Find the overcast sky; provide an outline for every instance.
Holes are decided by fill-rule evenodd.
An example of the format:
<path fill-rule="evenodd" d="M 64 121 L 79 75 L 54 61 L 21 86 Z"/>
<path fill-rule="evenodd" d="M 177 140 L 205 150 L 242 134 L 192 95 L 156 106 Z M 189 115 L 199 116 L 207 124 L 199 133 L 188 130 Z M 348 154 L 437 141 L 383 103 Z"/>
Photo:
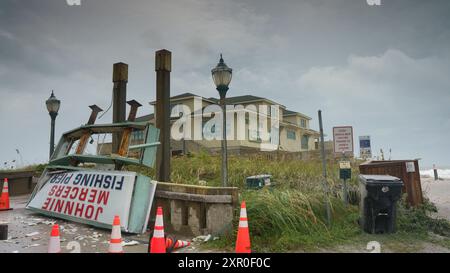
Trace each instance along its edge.
<path fill-rule="evenodd" d="M 250 94 L 270 98 L 291 109 L 313 117 L 312 128 L 318 130 L 317 110 L 323 110 L 325 132 L 331 137 L 333 125 L 354 125 L 355 143 L 360 135 L 372 136 L 374 153 L 379 155 L 379 149 L 392 150 L 393 159 L 422 158 L 421 167 L 429 167 L 434 163 L 441 167 L 450 167 L 450 1 L 381 0 L 382 6 L 369 6 L 365 0 L 226 0 L 160 0 L 81 0 L 81 6 L 68 6 L 65 0 L 0 0 L 0 162 L 20 160 L 15 149 L 19 149 L 26 164 L 44 162 L 48 159 L 50 119 L 44 103 L 53 89 L 62 103 L 56 126 L 56 140 L 64 132 L 85 123 L 90 113 L 88 106 L 94 103 L 105 109 L 110 105 L 112 90 L 112 64 L 121 61 L 129 64 L 128 100 L 133 98 L 144 104 L 139 115 L 154 112 L 148 102 L 155 99 L 154 51 L 165 48 L 173 52 L 172 95 L 190 92 L 207 97 L 218 96 L 211 79 L 210 71 L 217 63 L 219 53 L 223 52 L 225 62 L 235 70 L 228 96 Z M 111 122 L 111 116 L 109 112 L 99 122 Z"/>

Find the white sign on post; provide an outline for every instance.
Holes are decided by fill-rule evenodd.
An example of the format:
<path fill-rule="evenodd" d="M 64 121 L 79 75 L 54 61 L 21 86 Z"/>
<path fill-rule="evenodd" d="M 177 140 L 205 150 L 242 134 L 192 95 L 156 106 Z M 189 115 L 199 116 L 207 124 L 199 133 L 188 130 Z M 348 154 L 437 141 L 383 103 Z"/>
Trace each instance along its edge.
<path fill-rule="evenodd" d="M 334 152 L 337 154 L 353 154 L 354 150 L 353 139 L 353 128 L 350 126 L 344 126 L 340 127 L 333 127 L 333 134 Z"/>
<path fill-rule="evenodd" d="M 47 181 L 27 206 L 42 211 L 68 216 L 72 218 L 86 220 L 108 225 L 112 224 L 115 215 L 120 216 L 121 224 L 124 230 L 127 230 L 129 214 L 133 192 L 136 173 L 131 172 L 77 171 L 67 172 L 51 174 Z"/>
<path fill-rule="evenodd" d="M 415 171 L 415 167 L 414 162 L 406 162 L 406 165 L 407 173 L 414 173 Z"/>

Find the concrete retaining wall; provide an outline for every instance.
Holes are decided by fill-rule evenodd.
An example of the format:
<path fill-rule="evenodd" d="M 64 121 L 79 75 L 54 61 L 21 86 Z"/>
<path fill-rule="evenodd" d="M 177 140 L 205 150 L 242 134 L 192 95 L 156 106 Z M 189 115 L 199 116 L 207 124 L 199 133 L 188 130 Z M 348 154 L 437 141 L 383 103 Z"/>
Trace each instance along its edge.
<path fill-rule="evenodd" d="M 0 172 L 0 193 L 3 187 L 4 178 L 8 178 L 9 194 L 11 196 L 15 196 L 27 194 L 31 194 L 33 190 L 36 185 L 37 181 L 34 177 L 35 173 L 34 171 L 10 171 L 6 172 Z"/>
<path fill-rule="evenodd" d="M 219 235 L 231 228 L 235 208 L 238 206 L 238 188 L 226 188 L 208 187 L 185 185 L 159 182 L 156 191 L 154 205 L 152 206 L 150 228 L 153 228 L 156 208 L 159 206 L 163 207 L 165 233 L 181 234 L 190 236 L 207 235 L 205 234 Z"/>

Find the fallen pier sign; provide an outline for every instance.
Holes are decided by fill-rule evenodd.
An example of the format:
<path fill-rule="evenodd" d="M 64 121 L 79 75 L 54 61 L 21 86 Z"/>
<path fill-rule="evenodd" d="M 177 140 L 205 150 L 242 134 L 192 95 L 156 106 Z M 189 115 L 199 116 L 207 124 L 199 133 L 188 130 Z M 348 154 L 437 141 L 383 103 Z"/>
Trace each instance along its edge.
<path fill-rule="evenodd" d="M 47 215 L 106 228 L 110 228 L 115 215 L 120 215 L 122 231 L 136 233 L 143 233 L 146 229 L 151 205 L 156 187 L 156 182 L 152 182 L 149 178 L 133 172 L 88 170 L 64 170 L 62 171 L 50 171 L 43 175 L 38 183 L 38 187 L 27 206 L 28 209 Z"/>
<path fill-rule="evenodd" d="M 115 214 L 121 218 L 121 230 L 130 233 L 145 233 L 156 188 L 156 182 L 149 177 L 137 172 L 128 172 L 126 166 L 133 166 L 143 168 L 154 168 L 159 137 L 159 130 L 146 122 L 135 122 L 136 111 L 140 104 L 133 100 L 128 102 L 131 107 L 128 120 L 123 122 L 110 124 L 95 124 L 96 117 L 101 109 L 95 105 L 90 105 L 92 112 L 87 124 L 67 132 L 63 134 L 36 186 L 27 205 L 27 209 L 49 216 L 109 229 L 111 229 Z M 119 153 L 111 153 L 102 147 L 113 144 L 99 141 L 101 134 L 104 140 L 107 135 L 121 135 Z M 135 131 L 144 134 L 144 139 L 134 145 L 130 145 L 130 134 Z M 88 142 L 90 146 L 91 152 L 87 152 Z M 92 140 L 97 136 L 97 143 L 88 139 Z"/>

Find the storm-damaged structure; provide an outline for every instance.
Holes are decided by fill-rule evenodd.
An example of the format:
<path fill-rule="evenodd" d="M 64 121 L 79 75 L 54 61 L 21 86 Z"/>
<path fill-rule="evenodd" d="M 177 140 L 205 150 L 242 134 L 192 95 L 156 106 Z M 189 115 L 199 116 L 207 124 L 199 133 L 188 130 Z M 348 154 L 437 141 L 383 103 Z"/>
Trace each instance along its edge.
<path fill-rule="evenodd" d="M 192 235 L 211 234 L 219 234 L 230 228 L 238 201 L 237 188 L 218 188 L 170 183 L 170 125 L 169 121 L 171 53 L 166 50 L 156 51 L 155 66 L 157 77 L 156 89 L 157 95 L 155 116 L 157 121 L 154 127 L 149 121 L 136 121 L 137 110 L 142 105 L 134 100 L 126 101 L 126 87 L 128 79 L 128 65 L 121 63 L 114 64 L 113 75 L 113 124 L 95 124 L 98 114 L 104 110 L 95 105 L 90 106 L 91 114 L 86 124 L 63 134 L 35 188 L 27 205 L 28 209 L 49 216 L 87 224 L 102 228 L 111 228 L 115 214 L 120 216 L 122 230 L 131 233 L 144 233 L 152 222 L 156 206 L 163 206 L 165 228 L 166 232 L 180 233 Z M 126 120 L 126 102 L 131 107 Z M 110 147 L 107 154 L 103 146 L 110 142 Z M 153 173 L 155 177 L 150 177 L 140 172 Z M 150 167 L 154 171 L 148 172 Z"/>
<path fill-rule="evenodd" d="M 148 123 L 142 122 L 135 122 L 136 112 L 140 104 L 133 100 L 128 102 L 131 108 L 128 120 L 120 123 L 94 125 L 97 114 L 102 110 L 96 105 L 91 106 L 92 112 L 87 124 L 63 134 L 50 160 L 49 164 L 42 175 L 27 206 L 31 210 L 47 215 L 85 223 L 100 227 L 109 228 L 115 215 L 119 215 L 122 221 L 124 232 L 140 233 L 146 231 L 151 205 L 157 184 L 149 177 L 136 172 L 122 171 L 123 167 L 130 166 L 147 167 L 154 168 L 156 153 L 159 142 L 159 130 Z M 121 140 L 117 154 L 103 155 L 96 155 L 97 151 L 108 136 L 112 138 L 119 135 Z M 130 145 L 130 135 L 135 131 L 143 132 L 146 140 L 144 144 L 136 145 Z M 88 149 L 88 145 L 98 147 L 93 151 Z"/>

